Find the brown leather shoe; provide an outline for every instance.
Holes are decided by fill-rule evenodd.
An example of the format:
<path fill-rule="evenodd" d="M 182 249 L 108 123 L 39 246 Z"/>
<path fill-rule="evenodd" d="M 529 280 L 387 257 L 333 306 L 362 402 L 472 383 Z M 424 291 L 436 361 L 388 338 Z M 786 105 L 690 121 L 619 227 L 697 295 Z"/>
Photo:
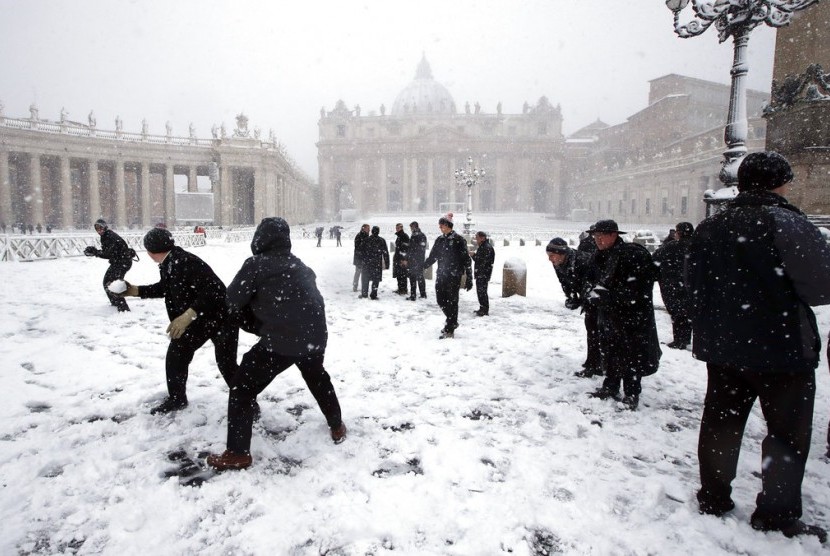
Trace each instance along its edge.
<path fill-rule="evenodd" d="M 250 454 L 239 454 L 226 450 L 221 455 L 213 454 L 209 455 L 206 460 L 207 464 L 219 471 L 230 470 L 238 470 L 248 468 L 252 463 L 252 458 Z"/>
<path fill-rule="evenodd" d="M 339 426 L 331 429 L 331 437 L 334 443 L 337 444 L 342 443 L 346 439 L 347 433 L 347 428 L 343 422 Z"/>

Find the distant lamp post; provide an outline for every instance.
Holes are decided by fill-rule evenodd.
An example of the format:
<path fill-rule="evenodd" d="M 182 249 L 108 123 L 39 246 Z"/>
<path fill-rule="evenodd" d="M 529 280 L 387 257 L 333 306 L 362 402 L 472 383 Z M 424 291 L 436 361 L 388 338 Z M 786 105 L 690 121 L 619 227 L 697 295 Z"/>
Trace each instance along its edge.
<path fill-rule="evenodd" d="M 713 23 L 719 34 L 719 41 L 723 42 L 732 36 L 734 48 L 730 100 L 724 136 L 726 147 L 719 177 L 724 187 L 717 191 L 707 191 L 703 199 L 707 204 L 707 214 L 716 206 L 733 198 L 737 193 L 737 169 L 747 152 L 746 145 L 748 127 L 746 102 L 747 48 L 750 32 L 759 25 L 766 24 L 775 28 L 786 26 L 791 20 L 793 12 L 806 8 L 820 0 L 666 0 L 666 5 L 674 14 L 674 32 L 683 39 L 702 35 Z M 691 2 L 694 16 L 688 23 L 681 24 L 679 18 L 680 14 Z"/>
<path fill-rule="evenodd" d="M 468 238 L 472 237 L 472 229 L 474 224 L 472 212 L 472 189 L 476 184 L 479 179 L 485 177 L 485 170 L 473 167 L 472 157 L 468 157 L 466 169 L 459 169 L 455 171 L 455 177 L 458 184 L 467 186 L 467 207 L 466 220 L 463 224 L 464 228 L 464 235 Z"/>

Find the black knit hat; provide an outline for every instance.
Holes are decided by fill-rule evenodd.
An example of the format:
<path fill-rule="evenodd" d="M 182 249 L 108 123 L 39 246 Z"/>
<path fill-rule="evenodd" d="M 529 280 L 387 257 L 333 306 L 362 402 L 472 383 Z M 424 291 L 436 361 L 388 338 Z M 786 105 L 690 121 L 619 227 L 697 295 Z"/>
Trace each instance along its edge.
<path fill-rule="evenodd" d="M 546 248 L 546 252 L 553 253 L 563 254 L 567 254 L 570 250 L 567 241 L 560 237 L 554 237 L 548 244 Z"/>
<path fill-rule="evenodd" d="M 101 228 L 106 230 L 108 227 L 107 223 L 104 219 L 100 218 L 100 219 L 96 220 L 94 224 L 94 228 Z"/>
<path fill-rule="evenodd" d="M 681 222 L 677 224 L 675 229 L 676 233 L 682 237 L 691 237 L 694 232 L 694 227 L 692 223 L 688 222 Z"/>
<path fill-rule="evenodd" d="M 375 235 L 375 236 L 379 235 L 380 230 L 379 226 L 373 226 L 371 229 L 371 235 Z"/>
<path fill-rule="evenodd" d="M 789 163 L 784 157 L 773 151 L 749 153 L 741 163 L 738 169 L 738 190 L 742 191 L 775 189 L 791 181 L 794 176 Z"/>
<path fill-rule="evenodd" d="M 164 253 L 170 251 L 174 246 L 174 240 L 171 233 L 167 229 L 159 228 L 153 228 L 144 235 L 143 244 L 148 253 Z"/>

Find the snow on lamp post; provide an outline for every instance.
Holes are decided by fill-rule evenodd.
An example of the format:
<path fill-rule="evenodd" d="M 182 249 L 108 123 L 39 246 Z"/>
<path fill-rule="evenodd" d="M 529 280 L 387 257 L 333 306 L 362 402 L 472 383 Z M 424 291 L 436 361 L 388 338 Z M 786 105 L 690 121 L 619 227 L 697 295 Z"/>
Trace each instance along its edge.
<path fill-rule="evenodd" d="M 723 42 L 732 36 L 734 49 L 731 73 L 732 79 L 727 121 L 724 132 L 725 149 L 719 179 L 725 186 L 716 192 L 708 191 L 704 194 L 708 214 L 712 208 L 734 197 L 737 193 L 737 170 L 743 158 L 747 154 L 746 143 L 748 131 L 746 97 L 746 77 L 748 72 L 747 47 L 751 31 L 762 23 L 776 28 L 788 25 L 793 13 L 818 2 L 820 0 L 665 0 L 666 6 L 674 13 L 674 31 L 681 39 L 702 35 L 713 23 L 718 31 L 719 41 Z M 680 14 L 691 2 L 694 15 L 689 22 L 681 25 Z"/>
<path fill-rule="evenodd" d="M 455 177 L 458 184 L 467 186 L 467 208 L 466 219 L 463 224 L 464 228 L 464 236 L 469 239 L 472 235 L 472 228 L 474 224 L 472 212 L 472 189 L 476 184 L 479 179 L 485 177 L 485 170 L 473 167 L 472 157 L 468 157 L 466 169 L 462 168 L 455 171 Z"/>

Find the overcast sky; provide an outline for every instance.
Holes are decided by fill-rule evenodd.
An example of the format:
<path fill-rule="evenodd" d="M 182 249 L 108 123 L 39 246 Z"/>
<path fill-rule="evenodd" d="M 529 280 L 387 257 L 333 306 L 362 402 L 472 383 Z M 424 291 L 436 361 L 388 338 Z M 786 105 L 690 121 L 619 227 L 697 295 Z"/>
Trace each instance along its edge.
<path fill-rule="evenodd" d="M 566 135 L 598 119 L 616 125 L 647 105 L 648 81 L 672 72 L 728 84 L 732 53 L 731 40 L 719 45 L 714 27 L 698 38 L 682 40 L 673 35 L 672 16 L 662 0 L 528 0 L 518 1 L 421 0 L 417 2 L 397 0 L 332 1 L 96 0 L 0 0 L 0 97 L 7 117 L 28 117 L 29 104 L 36 101 L 43 119 L 57 120 L 63 106 L 72 120 L 84 122 L 93 108 L 100 129 L 113 129 L 116 116 L 122 117 L 125 131 L 140 131 L 142 117 L 148 120 L 151 133 L 164 133 L 166 120 L 171 122 L 174 135 L 185 135 L 192 121 L 199 137 L 209 137 L 211 124 L 224 122 L 230 132 L 240 111 L 250 116 L 249 128 L 273 129 L 303 170 L 316 179 L 319 108 L 331 109 L 339 98 L 351 108 L 359 103 L 364 115 L 384 104 L 390 108 L 397 95 L 413 78 L 422 53 L 426 54 L 435 78 L 449 89 L 461 111 L 465 101 L 480 102 L 484 112 L 493 112 L 500 100 L 505 113 L 519 113 L 525 100 L 533 104 L 543 95 L 562 107 Z M 770 90 L 775 32 L 764 26 L 754 31 L 749 45 L 751 89 Z"/>

